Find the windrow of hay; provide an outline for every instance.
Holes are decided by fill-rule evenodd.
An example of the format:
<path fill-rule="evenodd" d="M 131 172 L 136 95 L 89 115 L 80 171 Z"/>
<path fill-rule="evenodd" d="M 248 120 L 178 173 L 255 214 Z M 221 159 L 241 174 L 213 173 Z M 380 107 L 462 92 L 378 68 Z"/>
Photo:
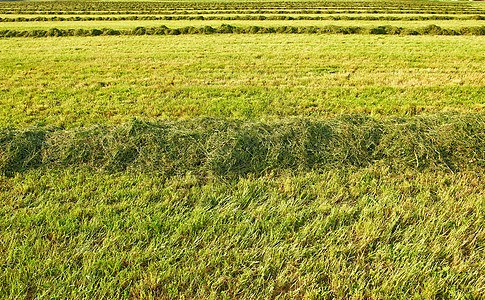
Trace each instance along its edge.
<path fill-rule="evenodd" d="M 98 126 L 68 130 L 49 128 L 10 129 L 4 128 L 0 130 L 0 173 L 8 176 L 34 168 L 85 167 L 113 172 L 132 170 L 163 173 L 167 175 L 184 174 L 188 172 L 204 175 L 231 176 L 279 171 L 327 170 L 331 168 L 366 167 L 373 165 L 383 165 L 397 171 L 404 168 L 447 170 L 451 172 L 464 171 L 483 171 L 485 167 L 485 119 L 483 114 L 441 114 L 430 116 L 378 120 L 360 115 L 346 115 L 324 120 L 294 119 L 268 124 L 253 122 L 232 121 L 209 118 L 186 121 L 171 121 L 147 122 L 134 119 L 130 122 L 117 126 Z"/>
<path fill-rule="evenodd" d="M 485 20 L 485 16 L 481 15 L 470 15 L 462 16 L 442 15 L 416 16 L 376 15 L 378 16 L 366 15 L 363 16 L 359 15 L 355 16 L 343 15 L 321 15 L 317 16 L 309 15 L 273 15 L 268 16 L 264 15 L 231 15 L 227 16 L 209 15 L 157 15 L 134 15 L 130 16 L 46 16 L 24 17 L 0 17 L 0 22 L 41 22 L 78 21 L 119 21 L 152 20 L 242 20 L 255 20 L 259 21 L 268 20 L 312 20 L 316 21 L 321 20 L 350 20 L 377 21 L 417 21 L 440 20 Z"/>
<path fill-rule="evenodd" d="M 8 1 L 0 4 L 0 13 L 5 14 L 113 14 L 172 14 L 204 13 L 208 11 L 227 14 L 232 13 L 305 13 L 319 14 L 342 13 L 372 14 L 380 13 L 447 14 L 479 14 L 485 12 L 482 7 L 466 2 L 434 1 L 407 0 L 379 1 L 372 0 L 370 1 L 221 1 L 124 1 L 37 1 L 33 2 L 27 1 Z"/>
<path fill-rule="evenodd" d="M 368 34 L 391 35 L 485 35 L 485 26 L 465 27 L 458 29 L 450 29 L 442 28 L 436 25 L 431 25 L 419 28 L 407 28 L 391 26 L 362 27 L 356 26 L 342 26 L 330 25 L 322 27 L 312 26 L 282 26 L 272 27 L 254 26 L 242 27 L 225 24 L 218 27 L 207 26 L 199 27 L 195 27 L 189 26 L 181 28 L 169 28 L 165 26 L 155 27 L 137 27 L 133 29 L 111 29 L 107 28 L 97 29 L 64 29 L 52 28 L 48 30 L 0 30 L 0 38 L 17 37 L 50 37 L 73 36 L 89 36 L 112 35 L 169 35 L 192 34 L 268 34 L 272 33 L 303 34 Z"/>

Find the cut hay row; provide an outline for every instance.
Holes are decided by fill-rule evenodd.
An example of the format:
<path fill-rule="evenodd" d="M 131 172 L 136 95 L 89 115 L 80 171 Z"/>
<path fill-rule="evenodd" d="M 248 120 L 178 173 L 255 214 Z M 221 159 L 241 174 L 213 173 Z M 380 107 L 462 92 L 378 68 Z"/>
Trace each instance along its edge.
<path fill-rule="evenodd" d="M 210 10 L 233 9 L 275 9 L 286 8 L 297 9 L 320 8 L 343 8 L 386 9 L 419 9 L 423 10 L 436 9 L 474 9 L 475 7 L 468 3 L 459 2 L 417 1 L 273 1 L 223 2 L 186 2 L 166 1 L 140 2 L 136 1 L 128 2 L 116 2 L 102 1 L 98 2 L 70 1 L 38 1 L 34 2 L 5 2 L 0 5 L 5 9 L 25 9 L 50 11 L 55 10 L 103 11 L 116 10 L 149 10 L 172 9 L 201 9 Z"/>
<path fill-rule="evenodd" d="M 375 16 L 324 16 L 315 16 L 303 15 L 299 16 L 283 15 L 268 16 L 262 15 L 243 15 L 221 16 L 213 16 L 215 15 L 205 16 L 201 15 L 197 16 L 190 15 L 176 16 L 148 16 L 144 15 L 140 16 L 97 16 L 84 17 L 76 16 L 68 17 L 56 16 L 50 17 L 46 16 L 32 17 L 16 17 L 12 18 L 6 17 L 4 18 L 0 17 L 0 22 L 47 22 L 70 21 L 127 21 L 150 20 L 234 20 L 255 20 L 259 21 L 266 20 L 270 21 L 281 20 L 310 20 L 317 21 L 324 20 L 375 21 L 415 21 L 446 20 L 485 20 L 485 16 L 480 15 L 460 16 L 441 15 L 435 16 L 387 16 L 383 15 Z"/>
<path fill-rule="evenodd" d="M 476 35 L 480 36 L 485 35 L 485 26 L 465 27 L 456 30 L 452 29 L 442 28 L 436 25 L 431 25 L 420 28 L 407 28 L 391 26 L 362 27 L 354 26 L 340 26 L 330 25 L 322 27 L 312 26 L 287 26 L 269 27 L 255 26 L 241 27 L 224 24 L 218 27 L 207 26 L 201 27 L 195 27 L 189 26 L 181 28 L 169 28 L 165 26 L 145 28 L 146 27 L 137 27 L 133 29 L 110 29 L 106 28 L 98 29 L 62 29 L 52 28 L 48 30 L 0 30 L 0 38 L 23 37 L 51 37 L 74 36 L 127 35 L 169 35 L 192 34 L 269 34 L 275 33 L 284 34 L 362 34 L 385 35 Z"/>
<path fill-rule="evenodd" d="M 190 172 L 203 175 L 234 176 L 249 174 L 260 174 L 272 171 L 313 171 L 352 167 L 385 166 L 397 171 L 406 168 L 438 170 L 456 172 L 469 170 L 482 172 L 485 168 L 485 116 L 481 114 L 444 114 L 432 116 L 378 120 L 360 115 L 348 115 L 322 120 L 295 119 L 268 124 L 206 118 L 196 120 L 171 122 L 167 121 L 153 123 L 136 120 L 117 126 L 99 126 L 69 130 L 42 127 L 26 129 L 1 129 L 0 134 L 0 172 L 8 176 L 38 167 L 50 168 L 84 167 L 114 172 L 128 170 L 159 172 L 169 176 Z"/>
<path fill-rule="evenodd" d="M 314 13 L 386 13 L 449 14 L 484 14 L 485 8 L 465 2 L 412 1 L 357 1 L 295 2 L 259 2 L 154 2 L 103 2 L 65 1 L 36 1 L 34 2 L 8 2 L 0 3 L 0 13 L 5 14 L 120 14 L 164 14 L 191 13 L 198 14 L 211 12 L 212 13 Z"/>
<path fill-rule="evenodd" d="M 20 10 L 18 9 L 8 10 L 0 8 L 0 14 L 7 15 L 11 14 L 20 15 L 110 15 L 189 15 L 220 14 L 228 15 L 241 14 L 247 15 L 256 14 L 315 14 L 319 15 L 342 14 L 414 14 L 453 15 L 480 15 L 485 14 L 485 9 L 470 9 L 456 10 L 452 9 L 436 10 L 402 9 L 384 9 L 380 8 L 372 9 L 340 9 L 330 8 L 308 9 L 259 9 L 215 10 L 192 10 L 188 9 L 168 10 L 146 10 L 100 11 L 64 11 L 60 10 L 54 11 L 32 10 Z"/>

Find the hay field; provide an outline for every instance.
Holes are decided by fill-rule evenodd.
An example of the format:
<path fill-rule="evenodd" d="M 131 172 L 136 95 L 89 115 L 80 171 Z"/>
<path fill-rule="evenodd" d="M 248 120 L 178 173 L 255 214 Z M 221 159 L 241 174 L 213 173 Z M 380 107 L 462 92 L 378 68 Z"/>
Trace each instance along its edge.
<path fill-rule="evenodd" d="M 136 2 L 46 1 L 0 2 L 0 299 L 480 299 L 485 297 L 485 112 L 485 3 L 474 2 L 400 0 L 396 1 L 172 1 Z"/>

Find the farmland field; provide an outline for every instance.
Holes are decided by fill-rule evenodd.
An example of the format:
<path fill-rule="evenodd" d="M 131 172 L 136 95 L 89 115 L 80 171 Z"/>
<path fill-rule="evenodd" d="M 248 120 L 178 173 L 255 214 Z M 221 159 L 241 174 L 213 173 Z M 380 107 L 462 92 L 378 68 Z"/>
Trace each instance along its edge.
<path fill-rule="evenodd" d="M 395 26 L 409 28 L 416 28 L 425 27 L 431 25 L 436 25 L 440 27 L 456 29 L 467 27 L 481 26 L 485 24 L 485 20 L 419 20 L 415 21 L 411 20 L 317 20 L 299 20 L 305 17 L 295 20 L 212 20 L 208 16 L 206 20 L 118 20 L 114 21 L 108 20 L 64 21 L 51 21 L 11 22 L 0 22 L 0 29 L 27 30 L 42 29 L 47 30 L 51 28 L 67 29 L 74 28 L 92 29 L 93 28 L 131 29 L 138 26 L 145 27 L 154 27 L 164 25 L 170 28 L 178 28 L 190 26 L 199 27 L 208 26 L 217 27 L 226 24 L 241 27 L 257 26 L 261 27 L 268 26 L 276 27 L 287 26 L 315 26 L 320 27 L 332 25 L 341 26 L 360 26 L 364 27 L 385 26 Z"/>
<path fill-rule="evenodd" d="M 435 112 L 450 110 L 473 112 L 481 111 L 485 103 L 485 53 L 483 49 L 485 37 L 444 37 L 438 36 L 400 37 L 324 35 L 229 35 L 211 36 L 186 35 L 182 36 L 102 37 L 77 37 L 30 39 L 0 39 L 2 75 L 0 80 L 3 91 L 0 95 L 3 107 L 10 107 L 0 111 L 0 122 L 3 126 L 34 125 L 40 123 L 66 127 L 97 124 L 114 124 L 126 121 L 133 117 L 160 117 L 174 119 L 213 116 L 233 119 L 274 121 L 283 117 L 298 116 L 316 117 L 347 113 L 366 113 L 376 117 L 389 115 L 410 116 L 420 111 Z"/>
<path fill-rule="evenodd" d="M 485 295 L 485 2 L 405 1 L 201 1 L 119 2 L 53 1 L 0 2 L 0 299 L 456 299 L 482 299 Z"/>

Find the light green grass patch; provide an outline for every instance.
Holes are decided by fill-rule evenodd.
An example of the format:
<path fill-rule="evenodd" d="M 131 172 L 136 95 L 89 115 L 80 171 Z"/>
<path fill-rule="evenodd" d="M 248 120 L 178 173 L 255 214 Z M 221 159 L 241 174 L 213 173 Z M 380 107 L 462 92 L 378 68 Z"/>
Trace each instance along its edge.
<path fill-rule="evenodd" d="M 0 266 L 0 297 L 68 298 L 85 299 L 102 298 L 117 299 L 150 298 L 179 299 L 183 297 L 226 299 L 255 297 L 292 299 L 296 297 L 308 299 L 359 298 L 480 298 L 485 284 L 485 275 L 482 268 L 485 248 L 483 231 L 485 207 L 482 176 L 475 174 L 424 173 L 408 171 L 396 175 L 380 168 L 353 172 L 328 172 L 321 174 L 290 174 L 278 177 L 242 178 L 232 181 L 207 181 L 191 175 L 170 179 L 137 173 L 112 175 L 69 170 L 50 172 L 30 172 L 11 179 L 0 178 Z"/>
<path fill-rule="evenodd" d="M 131 29 L 138 26 L 143 27 L 158 27 L 163 25 L 172 28 L 179 28 L 189 26 L 199 27 L 208 26 L 216 27 L 225 24 L 241 27 L 258 26 L 268 27 L 289 26 L 316 26 L 321 27 L 330 25 L 343 26 L 356 26 L 365 27 L 384 26 L 388 25 L 392 26 L 410 28 L 418 28 L 433 25 L 451 29 L 459 29 L 465 27 L 483 26 L 485 21 L 475 20 L 447 20 L 443 21 L 439 20 L 413 21 L 365 21 L 359 20 L 355 21 L 341 20 L 268 20 L 261 21 L 253 20 L 177 20 L 170 21 L 149 20 L 140 20 L 136 21 L 85 21 L 81 22 L 75 21 L 57 21 L 35 22 L 0 22 L 0 30 L 25 30 L 59 28 L 60 29 L 76 29 L 80 28 L 85 29 L 101 28 L 124 29 Z"/>
<path fill-rule="evenodd" d="M 98 123 L 118 123 L 136 116 L 144 118 L 181 118 L 201 116 L 216 116 L 245 119 L 273 119 L 291 115 L 322 116 L 348 112 L 363 112 L 378 116 L 391 113 L 400 115 L 424 111 L 433 112 L 447 110 L 474 111 L 483 107 L 485 63 L 484 38 L 431 36 L 422 37 L 311 35 L 196 35 L 198 36 L 86 37 L 0 40 L 0 101 L 3 107 L 0 111 L 1 125 L 28 125 L 44 123 L 70 127 Z"/>

